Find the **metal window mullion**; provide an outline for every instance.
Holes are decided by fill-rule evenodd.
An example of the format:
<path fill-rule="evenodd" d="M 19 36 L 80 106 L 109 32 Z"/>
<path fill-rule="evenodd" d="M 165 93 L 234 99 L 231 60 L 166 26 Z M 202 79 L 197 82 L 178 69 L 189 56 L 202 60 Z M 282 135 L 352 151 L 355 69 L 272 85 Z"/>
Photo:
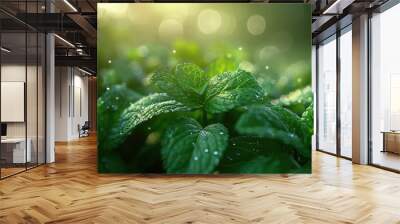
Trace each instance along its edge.
<path fill-rule="evenodd" d="M 341 109 L 340 105 L 341 101 L 341 90 L 340 86 L 341 82 L 341 65 L 340 60 L 341 62 L 340 55 L 340 41 L 341 31 L 338 29 L 336 33 L 336 152 L 337 156 L 341 157 Z"/>
<path fill-rule="evenodd" d="M 319 147 L 319 44 L 317 44 L 316 47 L 316 75 L 315 79 L 316 83 L 316 98 L 315 103 L 316 101 L 315 110 L 315 114 L 316 120 L 315 118 L 316 124 L 315 126 L 316 130 L 316 148 L 318 151 Z"/>
<path fill-rule="evenodd" d="M 367 29 L 367 44 L 368 48 L 367 59 L 367 67 L 368 65 L 367 74 L 367 86 L 368 84 L 367 91 L 367 109 L 368 107 L 367 114 L 368 123 L 367 126 L 367 132 L 368 150 L 367 163 L 369 164 L 373 164 L 372 133 L 372 95 L 371 97 L 372 91 L 372 65 L 371 61 L 372 53 L 372 22 L 371 24 L 372 16 L 372 12 L 370 11 L 368 12 Z"/>
<path fill-rule="evenodd" d="M 27 85 L 28 77 L 27 79 L 28 67 L 28 27 L 26 23 L 25 30 L 25 86 L 24 91 L 25 89 L 24 97 L 25 95 L 24 106 L 24 111 L 25 129 L 25 170 L 27 170 L 27 149 L 28 145 L 27 138 L 27 130 L 28 132 L 27 123 L 28 125 L 27 118 Z M 27 0 L 25 2 L 25 21 L 27 21 Z"/>
<path fill-rule="evenodd" d="M 36 64 L 36 166 L 40 165 L 39 164 L 39 83 L 39 58 L 39 34 L 40 33 L 36 32 L 36 55 L 37 59 Z M 38 9 L 39 1 L 36 1 L 36 12 L 39 13 L 39 7 Z"/>

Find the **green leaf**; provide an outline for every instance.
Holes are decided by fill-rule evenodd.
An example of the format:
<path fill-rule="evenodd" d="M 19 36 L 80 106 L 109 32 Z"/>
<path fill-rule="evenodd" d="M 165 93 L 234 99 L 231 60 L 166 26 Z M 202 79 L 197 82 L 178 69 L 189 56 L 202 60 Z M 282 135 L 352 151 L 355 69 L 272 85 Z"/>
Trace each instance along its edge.
<path fill-rule="evenodd" d="M 293 147 L 302 155 L 306 157 L 311 157 L 311 144 L 310 146 L 311 138 L 305 132 L 307 128 L 296 114 L 286 109 L 279 106 L 253 106 L 241 116 L 236 124 L 236 129 L 240 134 L 249 135 L 271 139 L 279 140 L 283 143 Z"/>
<path fill-rule="evenodd" d="M 312 135 L 313 129 L 313 103 L 311 103 L 303 113 L 301 119 L 307 126 L 310 130 Z"/>
<path fill-rule="evenodd" d="M 151 77 L 151 82 L 157 91 L 166 93 L 178 101 L 181 102 L 190 107 L 196 108 L 202 106 L 204 100 L 203 98 L 203 94 L 207 86 L 208 78 L 204 71 L 194 64 L 185 63 L 183 64 L 178 64 L 175 69 L 174 73 L 163 71 L 157 72 Z"/>
<path fill-rule="evenodd" d="M 183 111 L 188 111 L 191 109 L 173 99 L 165 93 L 157 93 L 144 97 L 135 103 L 132 104 L 127 108 L 122 113 L 118 123 L 118 127 L 113 129 L 111 135 L 111 139 L 114 146 L 116 146 L 124 141 L 127 136 L 131 134 L 135 127 L 141 123 L 149 120 L 154 117 L 162 114 Z"/>
<path fill-rule="evenodd" d="M 230 139 L 230 143 L 218 168 L 220 172 L 225 173 L 286 173 L 295 168 L 298 168 L 299 166 L 291 153 L 291 149 L 278 141 L 264 138 L 245 136 L 241 136 Z"/>
<path fill-rule="evenodd" d="M 195 120 L 191 118 L 181 118 L 164 133 L 162 144 L 162 157 L 164 162 L 164 166 L 168 173 L 206 174 L 208 173 L 212 173 L 219 162 L 227 146 L 228 140 L 228 133 L 226 128 L 221 124 L 213 124 L 204 128 Z"/>
<path fill-rule="evenodd" d="M 207 112 L 212 113 L 218 113 L 225 112 L 236 107 L 241 106 L 247 105 L 258 102 L 261 102 L 263 94 L 263 90 L 258 84 L 254 77 L 249 73 L 242 70 L 238 70 L 234 72 L 226 72 L 216 76 L 212 77 L 209 82 L 208 88 L 206 92 L 206 97 L 205 108 Z"/>
<path fill-rule="evenodd" d="M 129 89 L 124 85 L 114 85 L 106 90 L 102 96 L 98 98 L 97 103 L 97 114 L 98 130 L 99 148 L 100 150 L 107 149 L 111 148 L 109 143 L 110 143 L 109 136 L 110 138 L 111 130 L 118 125 L 118 120 L 123 110 L 128 106 L 130 102 L 134 102 L 142 97 L 141 95 Z"/>

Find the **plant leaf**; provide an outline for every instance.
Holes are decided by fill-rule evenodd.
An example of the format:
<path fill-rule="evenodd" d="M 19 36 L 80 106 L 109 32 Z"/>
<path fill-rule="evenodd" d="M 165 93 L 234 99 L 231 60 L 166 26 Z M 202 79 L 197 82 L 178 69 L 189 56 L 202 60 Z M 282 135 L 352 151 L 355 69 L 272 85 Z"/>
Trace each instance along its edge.
<path fill-rule="evenodd" d="M 301 120 L 306 124 L 309 129 L 310 129 L 312 135 L 313 129 L 313 103 L 311 103 L 303 113 L 301 117 Z"/>
<path fill-rule="evenodd" d="M 111 149 L 110 144 L 109 137 L 113 128 L 118 125 L 118 120 L 122 112 L 129 104 L 129 102 L 134 102 L 142 97 L 141 95 L 131 90 L 124 85 L 115 85 L 110 88 L 104 92 L 102 96 L 98 98 L 97 103 L 97 115 L 98 128 L 99 150 L 107 149 Z"/>
<path fill-rule="evenodd" d="M 286 109 L 279 106 L 252 106 L 248 111 L 241 115 L 241 116 L 236 124 L 236 129 L 240 134 L 249 135 L 271 139 L 279 140 L 283 143 L 293 147 L 302 155 L 306 157 L 311 157 L 311 144 L 310 146 L 311 138 L 305 132 L 307 128 L 296 114 Z"/>
<path fill-rule="evenodd" d="M 258 84 L 254 77 L 249 73 L 242 70 L 238 70 L 234 72 L 226 72 L 216 76 L 212 77 L 209 82 L 208 88 L 206 92 L 206 97 L 205 108 L 207 112 L 214 113 L 219 113 L 224 112 L 239 106 L 247 105 L 258 102 L 262 101 L 263 92 L 262 88 Z"/>
<path fill-rule="evenodd" d="M 197 121 L 191 118 L 181 118 L 172 126 L 168 129 L 163 137 L 162 146 L 162 157 L 164 162 L 164 166 L 168 173 L 178 173 L 201 174 L 212 173 L 219 162 L 227 146 L 228 140 L 228 133 L 226 128 L 221 124 L 213 124 L 203 128 L 201 126 Z"/>
<path fill-rule="evenodd" d="M 157 72 L 152 76 L 151 81 L 152 85 L 156 88 L 157 91 L 166 93 L 172 97 L 176 100 L 190 107 L 196 108 L 202 106 L 204 100 L 203 98 L 203 94 L 207 85 L 208 79 L 207 75 L 197 66 L 193 64 L 187 63 L 182 64 L 178 64 L 175 69 L 174 73 L 163 71 Z"/>
<path fill-rule="evenodd" d="M 191 109 L 176 101 L 166 94 L 164 93 L 157 93 L 155 94 L 149 95 L 132 104 L 123 111 L 119 120 L 118 126 L 112 130 L 111 137 L 112 143 L 116 146 L 121 143 L 127 136 L 131 134 L 135 127 L 141 123 L 146 121 L 158 115 L 167 113 L 183 111 L 188 111 Z"/>
<path fill-rule="evenodd" d="M 286 173 L 294 168 L 298 168 L 291 152 L 291 148 L 289 148 L 285 145 L 277 141 L 269 139 L 249 136 L 241 136 L 230 139 L 230 143 L 218 168 L 220 172 L 225 173 Z"/>

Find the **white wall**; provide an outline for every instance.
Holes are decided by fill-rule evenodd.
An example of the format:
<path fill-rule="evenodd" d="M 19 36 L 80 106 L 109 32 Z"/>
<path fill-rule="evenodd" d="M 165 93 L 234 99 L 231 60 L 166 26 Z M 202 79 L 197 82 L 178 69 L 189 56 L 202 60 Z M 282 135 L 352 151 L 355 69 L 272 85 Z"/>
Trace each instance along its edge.
<path fill-rule="evenodd" d="M 55 124 L 56 128 L 55 137 L 55 141 L 67 141 L 79 138 L 78 125 L 83 125 L 88 119 L 88 78 L 81 72 L 75 68 L 69 67 L 56 67 L 56 76 L 55 107 Z"/>
<path fill-rule="evenodd" d="M 28 66 L 16 64 L 6 64 L 1 66 L 1 81 L 7 82 L 11 81 L 26 82 L 25 78 L 26 74 L 26 68 L 28 73 L 29 74 L 36 73 L 36 67 L 32 66 Z M 8 137 L 25 137 L 25 126 L 26 126 L 25 122 L 7 122 L 7 133 Z M 33 93 L 27 92 L 28 99 L 30 97 L 36 97 L 36 89 Z M 28 112 L 28 123 L 36 119 L 36 113 L 34 119 Z M 7 108 L 1 108 L 1 110 L 7 110 Z M 27 99 L 29 103 L 33 100 Z M 31 123 L 28 127 L 34 126 Z"/>

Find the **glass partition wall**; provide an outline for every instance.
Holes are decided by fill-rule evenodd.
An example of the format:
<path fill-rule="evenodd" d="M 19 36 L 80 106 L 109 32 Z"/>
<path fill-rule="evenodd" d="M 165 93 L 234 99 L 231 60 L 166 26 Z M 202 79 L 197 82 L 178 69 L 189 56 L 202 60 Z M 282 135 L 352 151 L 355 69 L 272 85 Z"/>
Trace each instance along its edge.
<path fill-rule="evenodd" d="M 400 20 L 400 3 L 385 11 L 373 15 L 371 19 L 371 61 L 370 94 L 370 140 L 372 144 L 370 146 L 370 162 L 374 165 L 393 170 L 400 171 L 400 102 L 399 98 L 400 94 L 400 61 L 399 57 L 400 47 L 400 32 L 398 28 L 398 24 Z"/>
<path fill-rule="evenodd" d="M 0 178 L 2 179 L 15 174 L 45 163 L 45 56 L 45 35 L 26 24 L 16 21 L 12 17 L 0 11 L 0 45 L 1 49 L 0 66 L 1 95 L 0 100 L 1 141 L 0 148 Z M 19 2 L 19 7 L 25 8 L 25 12 L 33 12 L 38 9 L 34 4 L 40 4 L 36 2 L 30 2 L 28 6 L 23 2 Z M 13 30 L 7 26 L 11 20 L 13 24 Z"/>
<path fill-rule="evenodd" d="M 351 160 L 352 154 L 352 100 L 352 44 L 351 25 L 350 25 L 318 44 L 317 51 L 317 114 L 317 148 L 318 150 L 346 158 Z"/>
<path fill-rule="evenodd" d="M 332 36 L 323 42 L 319 44 L 317 52 L 318 56 L 318 83 L 317 87 L 318 95 L 318 136 L 318 143 L 317 147 L 319 150 L 335 154 L 336 152 L 337 129 L 336 120 L 336 95 L 337 89 L 336 84 L 337 78 L 336 53 L 337 49 L 336 42 L 336 36 Z"/>
<path fill-rule="evenodd" d="M 340 92 L 339 90 L 340 98 L 340 106 L 339 108 L 340 114 L 339 118 L 340 122 L 340 155 L 347 158 L 352 158 L 352 37 L 351 26 L 349 26 L 342 30 L 339 40 L 340 40 L 339 58 L 340 78 Z"/>

